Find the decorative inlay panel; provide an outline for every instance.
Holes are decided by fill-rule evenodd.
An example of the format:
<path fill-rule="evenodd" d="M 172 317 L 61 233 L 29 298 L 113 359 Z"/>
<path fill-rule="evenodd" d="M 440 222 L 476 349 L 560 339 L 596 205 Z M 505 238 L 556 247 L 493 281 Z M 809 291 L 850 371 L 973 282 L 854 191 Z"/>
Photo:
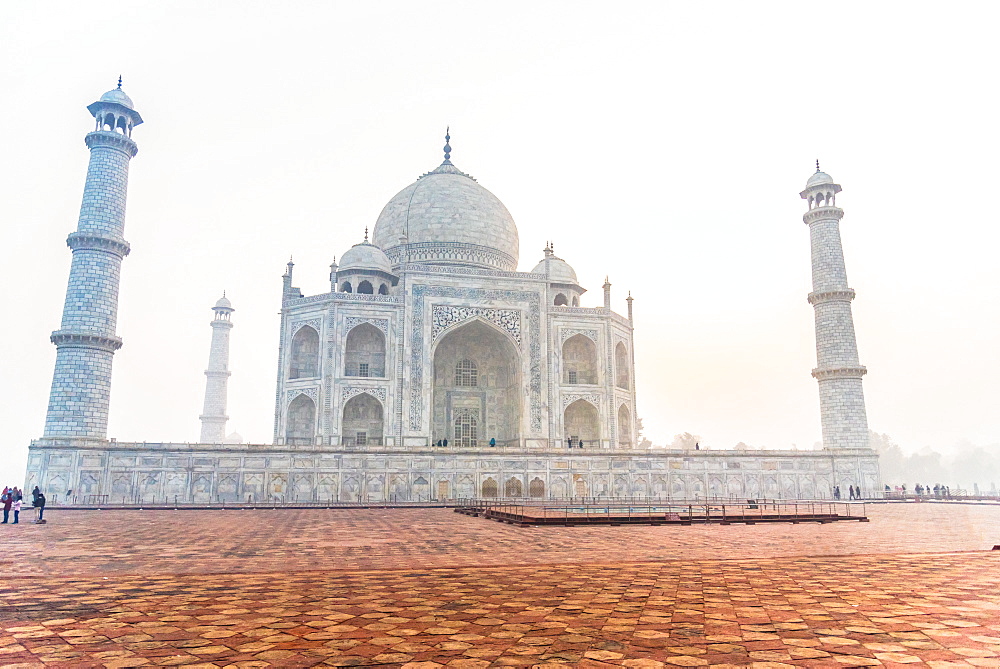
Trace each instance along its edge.
<path fill-rule="evenodd" d="M 316 330 L 318 334 L 321 330 L 322 319 L 318 318 L 293 322 L 291 333 L 294 336 L 296 332 L 304 326 L 309 326 Z"/>
<path fill-rule="evenodd" d="M 522 345 L 520 310 L 442 305 L 432 305 L 432 328 L 431 337 L 433 342 L 445 330 L 455 324 L 477 317 L 490 321 L 512 336 L 518 344 Z"/>
<path fill-rule="evenodd" d="M 388 319 L 349 316 L 345 320 L 345 331 L 348 332 L 358 325 L 365 323 L 371 324 L 378 328 L 384 335 L 388 336 Z"/>
<path fill-rule="evenodd" d="M 350 386 L 341 388 L 341 403 L 345 402 L 349 399 L 357 395 L 366 393 L 376 398 L 385 406 L 386 400 L 386 389 L 378 387 L 367 387 Z"/>
<path fill-rule="evenodd" d="M 565 342 L 569 338 L 578 334 L 585 336 L 589 338 L 597 344 L 598 338 L 598 331 L 594 329 L 588 329 L 569 328 L 561 330 L 561 342 Z"/>
<path fill-rule="evenodd" d="M 297 395 L 304 394 L 314 401 L 314 403 L 318 401 L 318 387 L 308 387 L 310 388 L 305 388 L 290 390 L 286 390 L 286 405 L 290 403 Z"/>
<path fill-rule="evenodd" d="M 582 399 L 589 402 L 594 405 L 594 407 L 600 411 L 601 401 L 601 395 L 598 393 L 567 393 L 562 395 L 562 406 L 563 410 L 575 401 Z"/>

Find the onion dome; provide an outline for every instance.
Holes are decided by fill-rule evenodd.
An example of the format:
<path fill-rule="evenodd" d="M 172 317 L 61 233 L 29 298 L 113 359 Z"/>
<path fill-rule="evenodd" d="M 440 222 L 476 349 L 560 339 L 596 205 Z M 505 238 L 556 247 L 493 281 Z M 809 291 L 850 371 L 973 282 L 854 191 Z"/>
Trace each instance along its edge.
<path fill-rule="evenodd" d="M 532 274 L 541 275 L 547 275 L 550 282 L 578 285 L 578 280 L 574 269 L 564 260 L 553 255 L 543 258 L 531 271 Z"/>
<path fill-rule="evenodd" d="M 120 104 L 130 109 L 134 110 L 134 106 L 131 99 L 124 91 L 119 88 L 113 89 L 103 94 L 100 99 L 101 102 L 108 102 Z"/>
<path fill-rule="evenodd" d="M 473 178 L 453 165 L 450 160 L 450 135 L 446 134 L 445 159 L 441 165 L 402 190 L 387 203 L 378 217 L 373 234 L 373 243 L 384 249 L 393 262 L 404 262 L 455 265 L 512 271 L 516 269 L 519 255 L 519 238 L 515 222 L 502 202 Z"/>
<path fill-rule="evenodd" d="M 389 258 L 379 247 L 368 242 L 367 233 L 364 241 L 353 246 L 344 253 L 337 269 L 341 273 L 353 270 L 363 270 L 380 271 L 392 275 L 392 267 Z"/>
<path fill-rule="evenodd" d="M 226 297 L 224 292 L 224 294 L 216 303 L 213 309 L 225 309 L 234 310 L 231 301 Z"/>
<path fill-rule="evenodd" d="M 826 173 L 821 171 L 816 171 L 809 179 L 806 186 L 807 188 L 818 185 L 834 184 L 834 182 L 831 176 Z"/>

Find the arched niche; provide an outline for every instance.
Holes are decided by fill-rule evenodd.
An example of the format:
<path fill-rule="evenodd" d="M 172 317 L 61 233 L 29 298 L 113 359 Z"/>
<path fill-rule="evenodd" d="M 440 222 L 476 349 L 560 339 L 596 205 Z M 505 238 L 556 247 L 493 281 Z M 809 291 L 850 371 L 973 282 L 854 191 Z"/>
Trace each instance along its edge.
<path fill-rule="evenodd" d="M 523 497 L 523 485 L 521 480 L 512 476 L 505 482 L 504 489 L 504 497 Z"/>
<path fill-rule="evenodd" d="M 378 289 L 378 294 L 381 295 L 388 295 L 389 291 L 387 285 L 383 282 Z"/>
<path fill-rule="evenodd" d="M 618 441 L 620 448 L 629 448 L 633 447 L 632 436 L 632 426 L 631 413 L 626 405 L 622 404 L 618 410 L 617 421 Z"/>
<path fill-rule="evenodd" d="M 367 280 L 362 280 L 358 285 L 357 289 L 357 293 L 362 294 L 374 294 L 374 289 L 372 283 Z"/>
<path fill-rule="evenodd" d="M 497 482 L 491 476 L 483 482 L 481 487 L 482 497 L 489 498 L 493 498 L 498 496 L 499 490 Z"/>
<path fill-rule="evenodd" d="M 352 293 L 353 291 L 351 283 L 349 281 L 345 281 L 341 284 L 340 291 L 347 293 Z"/>
<path fill-rule="evenodd" d="M 565 294 L 559 292 L 554 299 L 554 306 L 568 306 L 568 300 Z"/>
<path fill-rule="evenodd" d="M 319 333 L 312 326 L 303 326 L 293 336 L 290 349 L 291 350 L 289 375 L 290 379 L 319 377 Z"/>
<path fill-rule="evenodd" d="M 566 438 L 571 440 L 574 446 L 578 445 L 580 441 L 584 441 L 584 446 L 597 446 L 601 435 L 599 412 L 595 406 L 586 400 L 580 399 L 568 405 L 564 412 L 564 426 Z"/>
<path fill-rule="evenodd" d="M 562 349 L 563 384 L 598 384 L 598 362 L 597 349 L 594 341 L 582 334 L 577 334 L 568 338 L 564 343 Z"/>
<path fill-rule="evenodd" d="M 382 405 L 379 400 L 367 393 L 362 393 L 353 397 L 344 404 L 341 427 L 342 441 L 345 445 L 382 445 L 384 430 L 384 413 Z"/>
<path fill-rule="evenodd" d="M 623 389 L 630 389 L 630 369 L 628 352 L 624 344 L 620 341 L 615 348 L 616 386 Z"/>
<path fill-rule="evenodd" d="M 444 333 L 433 350 L 432 441 L 448 439 L 450 446 L 482 446 L 494 439 L 499 443 L 519 442 L 521 431 L 523 392 L 521 380 L 521 359 L 519 350 L 508 336 L 495 327 L 480 320 L 475 319 Z"/>
<path fill-rule="evenodd" d="M 299 394 L 288 406 L 286 418 L 286 444 L 292 444 L 305 445 L 314 443 L 315 438 L 316 410 L 315 404 L 311 398 L 304 394 Z"/>
<path fill-rule="evenodd" d="M 534 477 L 530 482 L 528 491 L 531 498 L 545 498 L 545 485 L 544 481 L 537 477 Z"/>
<path fill-rule="evenodd" d="M 386 343 L 384 334 L 376 327 L 369 323 L 363 323 L 351 329 L 346 339 L 345 348 L 345 376 L 385 378 Z"/>

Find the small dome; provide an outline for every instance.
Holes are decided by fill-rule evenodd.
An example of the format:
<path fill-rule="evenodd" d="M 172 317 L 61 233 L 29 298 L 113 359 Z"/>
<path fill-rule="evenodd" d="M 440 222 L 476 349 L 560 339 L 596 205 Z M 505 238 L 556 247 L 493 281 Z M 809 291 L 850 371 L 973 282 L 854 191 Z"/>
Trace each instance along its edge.
<path fill-rule="evenodd" d="M 363 242 L 353 246 L 344 253 L 337 270 L 341 272 L 355 269 L 374 270 L 392 274 L 392 267 L 389 258 L 379 247 L 367 242 Z"/>
<path fill-rule="evenodd" d="M 117 89 L 113 89 L 105 93 L 101 96 L 100 101 L 116 103 L 124 106 L 130 109 L 135 110 L 131 98 L 119 88 Z"/>
<path fill-rule="evenodd" d="M 224 296 L 218 300 L 213 308 L 216 309 L 226 309 L 233 310 L 232 304 L 230 300 Z"/>
<path fill-rule="evenodd" d="M 567 262 L 553 255 L 547 257 L 540 261 L 532 271 L 533 274 L 543 275 L 548 274 L 548 277 L 551 282 L 578 285 L 578 280 L 574 270 Z"/>
<path fill-rule="evenodd" d="M 811 176 L 807 182 L 807 188 L 817 185 L 835 184 L 832 177 L 826 173 L 821 171 L 817 171 Z"/>

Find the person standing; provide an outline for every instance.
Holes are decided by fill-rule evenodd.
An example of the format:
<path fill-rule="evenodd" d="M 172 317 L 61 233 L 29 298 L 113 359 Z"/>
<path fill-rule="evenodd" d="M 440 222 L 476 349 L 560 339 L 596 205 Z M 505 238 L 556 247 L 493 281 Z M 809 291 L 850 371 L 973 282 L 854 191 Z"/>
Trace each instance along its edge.
<path fill-rule="evenodd" d="M 0 494 L 0 499 L 3 503 L 3 519 L 2 523 L 5 524 L 9 522 L 9 516 L 13 501 L 13 496 L 9 488 L 5 487 L 1 496 Z"/>
<path fill-rule="evenodd" d="M 22 500 L 19 498 L 13 502 L 12 510 L 13 509 L 13 524 L 19 524 L 19 515 L 22 505 Z"/>
<path fill-rule="evenodd" d="M 45 496 L 36 486 L 35 490 L 37 493 L 34 498 L 33 505 L 36 510 L 36 520 L 33 522 L 41 524 L 45 522 L 43 517 L 45 504 Z"/>

